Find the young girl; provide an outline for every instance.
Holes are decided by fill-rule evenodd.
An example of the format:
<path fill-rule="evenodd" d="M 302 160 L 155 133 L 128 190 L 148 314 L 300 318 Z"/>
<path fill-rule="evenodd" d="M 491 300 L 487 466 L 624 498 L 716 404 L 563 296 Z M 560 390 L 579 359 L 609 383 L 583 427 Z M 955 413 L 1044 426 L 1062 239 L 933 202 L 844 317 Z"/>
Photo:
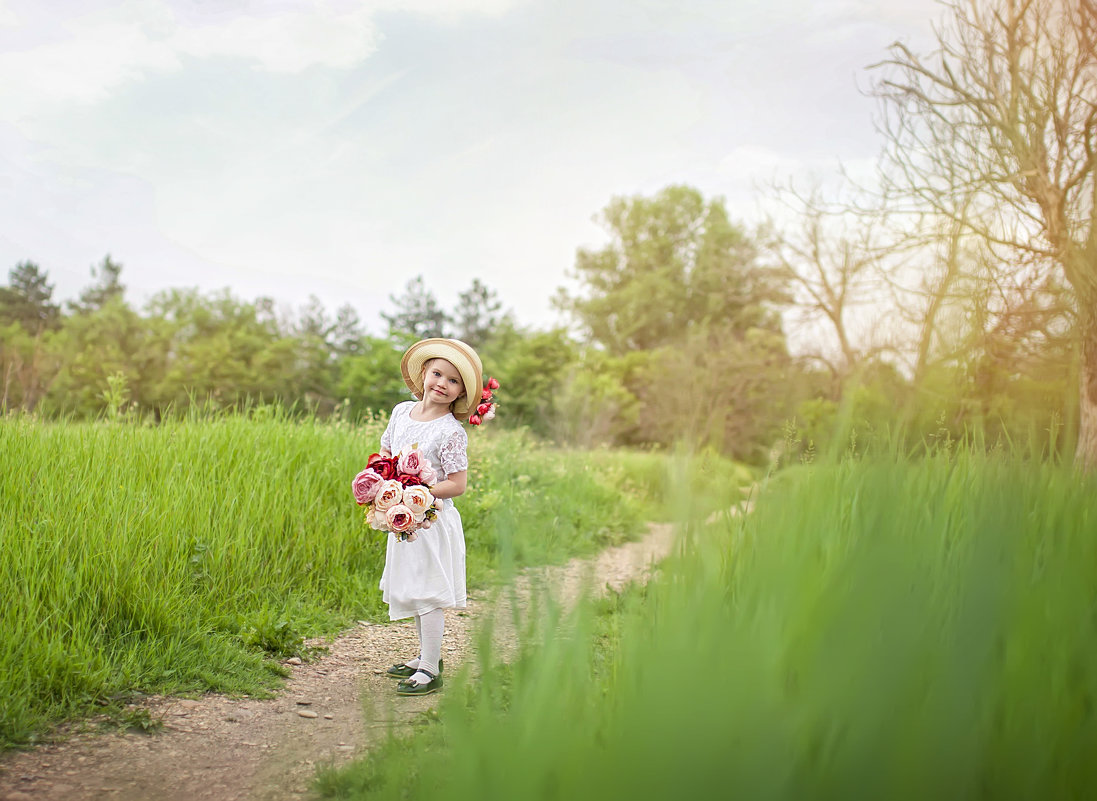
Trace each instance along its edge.
<path fill-rule="evenodd" d="M 468 418 L 482 398 L 482 362 L 472 348 L 459 340 L 434 338 L 414 343 L 403 356 L 400 372 L 417 400 L 400 403 L 393 410 L 387 427 L 381 439 L 381 456 L 403 453 L 417 445 L 440 479 L 431 488 L 431 493 L 442 502 L 442 509 L 429 529 L 421 530 L 401 542 L 390 532 L 380 586 L 392 620 L 414 617 L 421 647 L 418 657 L 390 667 L 387 674 L 402 679 L 396 690 L 399 695 L 424 695 L 441 689 L 441 645 L 444 629 L 444 609 L 466 607 L 465 546 L 461 518 L 452 500 L 465 492 L 468 466 L 467 435 L 460 421 Z"/>

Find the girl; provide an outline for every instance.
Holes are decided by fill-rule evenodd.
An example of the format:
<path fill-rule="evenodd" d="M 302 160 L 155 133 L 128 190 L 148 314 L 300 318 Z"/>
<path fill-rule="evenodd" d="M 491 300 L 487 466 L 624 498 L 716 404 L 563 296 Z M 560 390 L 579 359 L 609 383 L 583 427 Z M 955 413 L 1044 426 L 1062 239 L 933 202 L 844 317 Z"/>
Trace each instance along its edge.
<path fill-rule="evenodd" d="M 418 446 L 440 479 L 431 488 L 432 495 L 442 500 L 442 508 L 430 528 L 411 535 L 406 541 L 398 541 L 394 534 L 389 534 L 384 571 L 380 581 L 384 601 L 389 605 L 391 620 L 414 617 L 420 645 L 419 657 L 391 666 L 388 675 L 402 679 L 396 690 L 399 695 L 425 695 L 441 689 L 441 645 L 444 629 L 444 608 L 466 608 L 465 546 L 461 518 L 452 500 L 465 492 L 467 476 L 467 435 L 459 420 L 468 418 L 481 399 L 482 362 L 473 349 L 460 340 L 433 338 L 414 343 L 405 353 L 400 366 L 404 380 L 418 400 L 402 402 L 394 408 L 381 441 L 381 455 L 388 457 Z"/>

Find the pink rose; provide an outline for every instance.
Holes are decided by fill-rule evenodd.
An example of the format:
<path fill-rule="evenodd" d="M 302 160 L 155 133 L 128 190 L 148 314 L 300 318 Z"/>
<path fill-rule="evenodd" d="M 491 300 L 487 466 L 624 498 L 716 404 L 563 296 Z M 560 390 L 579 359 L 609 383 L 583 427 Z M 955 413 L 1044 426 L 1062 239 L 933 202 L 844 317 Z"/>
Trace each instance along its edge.
<path fill-rule="evenodd" d="M 408 531 L 414 526 L 415 522 L 414 516 L 411 510 L 406 506 L 402 504 L 398 504 L 388 509 L 386 512 L 387 521 L 390 528 L 394 533 L 400 534 Z"/>
<path fill-rule="evenodd" d="M 419 477 L 424 485 L 430 485 L 437 477 L 436 472 L 429 462 L 423 459 L 421 470 Z"/>
<path fill-rule="evenodd" d="M 352 491 L 359 506 L 373 501 L 377 493 L 378 488 L 383 479 L 377 472 L 368 468 L 359 473 L 352 482 Z"/>
<path fill-rule="evenodd" d="M 424 460 L 420 450 L 416 449 L 406 454 L 400 456 L 398 463 L 398 472 L 405 475 L 419 476 Z"/>
<path fill-rule="evenodd" d="M 421 517 L 431 505 L 434 500 L 433 496 L 424 486 L 412 486 L 404 489 L 402 500 L 403 504 L 411 510 L 413 514 Z"/>
<path fill-rule="evenodd" d="M 389 480 L 381 483 L 378 487 L 373 503 L 376 510 L 384 512 L 400 503 L 403 495 L 403 488 L 399 481 L 393 480 Z"/>

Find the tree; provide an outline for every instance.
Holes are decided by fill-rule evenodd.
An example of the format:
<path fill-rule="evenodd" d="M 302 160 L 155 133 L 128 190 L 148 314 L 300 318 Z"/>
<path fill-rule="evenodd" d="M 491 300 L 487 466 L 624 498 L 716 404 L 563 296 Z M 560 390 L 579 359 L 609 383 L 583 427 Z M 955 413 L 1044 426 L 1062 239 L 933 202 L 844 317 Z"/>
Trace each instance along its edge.
<path fill-rule="evenodd" d="M 362 347 L 358 353 L 341 358 L 338 364 L 339 374 L 337 385 L 339 396 L 350 400 L 350 411 L 354 415 L 370 412 L 386 414 L 398 403 L 412 397 L 401 376 L 399 367 L 404 349 L 386 339 L 366 337 L 362 341 Z"/>
<path fill-rule="evenodd" d="M 936 33 L 938 50 L 924 57 L 897 43 L 881 66 L 875 90 L 882 102 L 882 128 L 888 141 L 884 161 L 891 190 L 916 208 L 944 216 L 980 238 L 1003 272 L 1019 268 L 1058 273 L 1070 290 L 1079 347 L 1080 407 L 1076 462 L 1087 469 L 1097 467 L 1097 202 L 1097 4 L 1090 0 L 952 0 Z M 970 202 L 962 216 L 955 212 L 957 195 Z"/>
<path fill-rule="evenodd" d="M 334 351 L 340 358 L 356 354 L 362 351 L 364 335 L 360 318 L 354 307 L 349 304 L 345 304 L 336 309 L 336 318 L 331 328 L 330 337 Z"/>
<path fill-rule="evenodd" d="M 458 295 L 458 304 L 451 317 L 456 327 L 455 337 L 480 349 L 492 338 L 502 318 L 500 312 L 502 305 L 494 291 L 475 278 L 469 288 Z"/>
<path fill-rule="evenodd" d="M 267 310 L 236 299 L 227 290 L 204 297 L 196 290 L 175 290 L 158 293 L 148 304 L 149 313 L 156 320 L 154 331 L 157 351 L 161 354 L 157 372 L 163 377 L 147 393 L 151 403 L 185 408 L 191 398 L 227 405 L 247 399 L 272 401 L 280 399 L 290 403 L 310 392 L 326 392 L 327 368 L 322 363 L 317 375 L 311 371 L 313 365 L 312 352 L 298 335 L 281 332 Z"/>
<path fill-rule="evenodd" d="M 108 253 L 104 258 L 100 265 L 91 267 L 91 276 L 98 279 L 96 283 L 88 287 L 81 292 L 78 300 L 69 304 L 72 311 L 86 313 L 101 309 L 109 303 L 123 298 L 125 288 L 120 282 L 121 264 L 112 260 Z"/>
<path fill-rule="evenodd" d="M 590 402 L 574 400 L 571 436 L 639 443 L 668 443 L 697 434 L 700 439 L 739 453 L 757 453 L 774 420 L 755 420 L 756 415 L 779 414 L 778 404 L 757 404 L 754 388 L 764 386 L 781 395 L 787 355 L 777 307 L 787 301 L 778 272 L 759 263 L 756 243 L 730 221 L 722 199 L 706 200 L 698 190 L 684 186 L 671 186 L 651 197 L 613 198 L 600 217 L 610 234 L 610 243 L 598 250 L 579 249 L 574 272 L 582 287 L 574 294 L 561 290 L 555 299 L 556 306 L 570 313 L 594 348 L 582 356 L 577 375 L 593 371 L 606 377 L 583 385 L 579 397 L 591 396 Z"/>
<path fill-rule="evenodd" d="M 501 381 L 502 387 L 496 394 L 499 400 L 498 421 L 510 426 L 525 427 L 542 436 L 567 435 L 566 422 L 580 413 L 565 397 L 577 394 L 571 386 L 571 379 L 577 370 L 580 349 L 563 328 L 528 332 L 517 329 L 508 320 L 499 326 L 488 348 L 480 351 L 487 372 Z"/>
<path fill-rule="evenodd" d="M 653 197 L 614 198 L 599 217 L 611 236 L 611 242 L 599 250 L 579 249 L 574 274 L 582 285 L 582 292 L 573 295 L 561 290 L 554 300 L 556 307 L 571 313 L 589 338 L 615 354 L 655 348 L 683 339 L 692 328 L 716 321 L 730 321 L 742 330 L 759 325 L 777 330 L 780 326 L 771 304 L 782 297 L 773 276 L 756 264 L 755 247 L 738 227 L 731 224 L 721 199 L 706 201 L 695 188 L 671 185 Z"/>
<path fill-rule="evenodd" d="M 93 416 L 105 410 L 104 391 L 120 375 L 134 403 L 144 407 L 151 406 L 155 389 L 162 381 L 165 368 L 165 343 L 156 336 L 156 320 L 145 320 L 116 296 L 99 308 L 88 308 L 66 318 L 58 335 L 59 343 L 65 358 L 56 382 L 50 393 L 50 404 L 53 409 L 82 416 Z"/>
<path fill-rule="evenodd" d="M 853 204 L 826 200 L 818 187 L 805 195 L 789 187 L 778 187 L 778 195 L 795 216 L 796 222 L 780 229 L 771 222 L 772 235 L 765 243 L 767 256 L 774 262 L 777 275 L 790 287 L 795 317 L 803 330 L 815 329 L 821 321 L 833 334 L 834 347 L 826 347 L 814 336 L 815 344 L 807 346 L 807 356 L 825 365 L 839 385 L 865 356 L 879 349 L 879 342 L 859 347 L 851 318 L 857 307 L 870 303 L 879 289 L 879 267 L 882 260 L 879 233 L 885 217 L 876 211 L 858 211 Z"/>
<path fill-rule="evenodd" d="M 740 331 L 730 324 L 712 323 L 709 327 L 694 327 L 683 342 L 651 352 L 638 382 L 632 382 L 642 403 L 638 428 L 649 441 L 670 445 L 679 439 L 714 446 L 738 459 L 762 463 L 780 425 L 792 412 L 798 382 L 791 379 L 792 365 L 781 333 L 758 327 Z"/>
<path fill-rule="evenodd" d="M 418 276 L 408 281 L 403 296 L 390 295 L 390 300 L 397 308 L 393 314 L 380 313 L 388 325 L 390 336 L 413 341 L 426 338 L 447 336 L 446 330 L 449 320 L 433 293 L 427 289 L 422 276 Z"/>
<path fill-rule="evenodd" d="M 52 302 L 53 285 L 48 283 L 48 276 L 33 262 L 25 261 L 18 264 L 9 273 L 9 288 L 0 287 L 0 324 L 7 322 L 19 322 L 29 334 L 35 335 L 46 329 L 56 328 L 60 319 L 60 308 Z"/>
<path fill-rule="evenodd" d="M 9 287 L 0 287 L 0 381 L 0 409 L 18 408 L 33 411 L 56 377 L 60 359 L 53 342 L 53 334 L 61 320 L 59 307 L 52 302 L 53 285 L 48 283 L 47 276 L 36 264 L 26 261 L 18 264 L 9 273 Z"/>
<path fill-rule="evenodd" d="M 630 441 L 636 433 L 638 420 L 641 412 L 641 403 L 629 386 L 629 376 L 647 362 L 648 352 L 635 351 L 622 356 L 615 356 L 597 348 L 587 348 L 563 375 L 564 380 L 559 382 L 557 392 L 549 396 L 553 401 L 552 429 L 558 439 L 584 448 Z M 644 432 L 644 442 L 652 442 L 648 432 Z"/>
<path fill-rule="evenodd" d="M 317 410 L 332 403 L 332 391 L 335 381 L 334 353 L 330 341 L 334 326 L 320 300 L 312 294 L 307 303 L 302 309 L 297 328 L 298 349 L 297 370 L 304 396 Z"/>
<path fill-rule="evenodd" d="M 37 331 L 31 335 L 18 320 L 6 324 L 0 323 L 0 411 L 20 408 L 26 411 L 35 411 L 57 378 L 66 353 L 63 347 L 59 345 L 57 331 Z"/>

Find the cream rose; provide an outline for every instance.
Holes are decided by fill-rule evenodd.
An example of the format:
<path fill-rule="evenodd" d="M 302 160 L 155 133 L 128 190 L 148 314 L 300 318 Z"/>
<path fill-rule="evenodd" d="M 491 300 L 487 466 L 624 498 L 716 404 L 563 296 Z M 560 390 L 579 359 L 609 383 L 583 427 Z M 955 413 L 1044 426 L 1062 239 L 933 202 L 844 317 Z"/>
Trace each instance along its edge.
<path fill-rule="evenodd" d="M 417 485 L 408 487 L 403 490 L 402 503 L 411 510 L 413 514 L 420 515 L 424 514 L 434 501 L 434 497 L 426 487 Z"/>
<path fill-rule="evenodd" d="M 400 503 L 403 495 L 403 487 L 399 481 L 393 480 L 387 480 L 379 485 L 373 503 L 375 509 L 383 512 Z"/>
<path fill-rule="evenodd" d="M 386 513 L 373 507 L 366 518 L 367 524 L 373 529 L 381 531 L 389 531 Z"/>
<path fill-rule="evenodd" d="M 403 533 L 414 527 L 415 521 L 412 511 L 405 504 L 398 504 L 388 509 L 385 513 L 390 530 L 398 534 Z"/>

